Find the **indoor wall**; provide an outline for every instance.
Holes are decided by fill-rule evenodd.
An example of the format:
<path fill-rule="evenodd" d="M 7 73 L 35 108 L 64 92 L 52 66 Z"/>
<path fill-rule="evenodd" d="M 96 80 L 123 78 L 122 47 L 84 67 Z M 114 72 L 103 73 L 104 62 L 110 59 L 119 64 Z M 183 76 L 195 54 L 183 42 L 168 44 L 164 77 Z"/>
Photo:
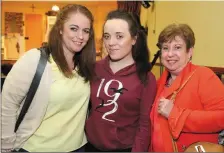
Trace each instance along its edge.
<path fill-rule="evenodd" d="M 159 33 L 169 24 L 174 23 L 184 23 L 189 24 L 195 33 L 196 42 L 193 54 L 192 62 L 199 65 L 217 67 L 224 67 L 224 47 L 223 43 L 224 29 L 224 1 L 155 1 L 153 5 L 148 9 L 142 8 L 141 13 L 141 21 L 143 25 L 148 27 L 148 45 L 151 51 L 151 60 L 158 49 L 156 45 Z M 160 74 L 159 68 L 156 65 L 153 71 L 158 78 Z"/>

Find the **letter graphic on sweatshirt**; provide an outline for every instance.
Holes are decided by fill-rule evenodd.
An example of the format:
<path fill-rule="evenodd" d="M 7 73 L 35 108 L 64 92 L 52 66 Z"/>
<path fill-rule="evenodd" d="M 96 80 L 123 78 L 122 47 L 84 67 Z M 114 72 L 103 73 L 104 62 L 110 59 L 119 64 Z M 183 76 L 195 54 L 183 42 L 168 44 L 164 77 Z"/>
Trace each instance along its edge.
<path fill-rule="evenodd" d="M 107 118 L 105 117 L 107 116 L 111 114 L 112 114 L 117 111 L 118 107 L 118 105 L 116 101 L 117 101 L 121 94 L 122 94 L 124 93 L 120 90 L 123 89 L 123 86 L 121 82 L 117 80 L 115 80 L 114 79 L 109 81 L 105 84 L 104 89 L 104 93 L 109 97 L 114 98 L 106 101 L 108 102 L 105 102 L 107 103 L 102 102 L 101 107 L 112 105 L 114 105 L 114 108 L 110 111 L 103 114 L 102 119 L 112 122 L 116 122 L 115 121 Z M 97 96 L 98 98 L 100 93 L 100 92 L 105 80 L 106 79 L 102 79 L 100 85 L 98 89 Z M 109 88 L 112 82 L 117 82 L 118 84 L 118 89 L 113 88 Z M 114 94 L 111 95 L 108 93 L 109 89 L 114 91 Z"/>

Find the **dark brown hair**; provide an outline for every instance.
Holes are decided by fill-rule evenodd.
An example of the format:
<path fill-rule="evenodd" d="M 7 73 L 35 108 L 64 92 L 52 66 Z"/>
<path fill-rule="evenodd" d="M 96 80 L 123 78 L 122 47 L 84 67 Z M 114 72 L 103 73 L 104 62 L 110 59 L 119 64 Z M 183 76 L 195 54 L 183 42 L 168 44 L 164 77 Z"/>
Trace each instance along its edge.
<path fill-rule="evenodd" d="M 72 71 L 69 69 L 63 50 L 62 43 L 62 36 L 59 32 L 63 30 L 64 23 L 68 20 L 70 14 L 73 13 L 81 13 L 87 17 L 90 21 L 91 26 L 90 31 L 90 36 L 88 41 L 86 45 L 80 52 L 76 53 L 74 57 L 73 56 L 74 62 L 74 66 L 78 68 L 78 74 L 83 77 L 84 77 L 86 82 L 87 81 L 92 80 L 95 75 L 94 72 L 94 67 L 96 56 L 94 36 L 93 25 L 93 16 L 92 14 L 85 6 L 73 4 L 69 4 L 62 8 L 60 12 L 58 13 L 56 21 L 51 30 L 49 34 L 48 42 L 49 52 L 50 53 L 51 53 L 54 60 L 65 77 L 71 78 L 73 75 Z"/>
<path fill-rule="evenodd" d="M 133 45 L 132 51 L 132 55 L 136 65 L 137 69 L 137 74 L 141 82 L 145 85 L 147 84 L 148 78 L 147 80 L 147 75 L 151 67 L 151 65 L 149 62 L 149 50 L 147 45 L 147 41 L 146 34 L 140 23 L 140 20 L 139 20 L 137 15 L 132 13 L 121 10 L 114 10 L 116 11 L 111 11 L 107 16 L 105 23 L 106 23 L 107 20 L 117 19 L 121 19 L 127 22 L 128 23 L 130 35 L 131 35 L 133 39 L 136 35 L 137 37 L 137 39 L 135 45 Z"/>
<path fill-rule="evenodd" d="M 194 47 L 195 43 L 195 38 L 193 30 L 191 29 L 189 25 L 185 24 L 171 24 L 169 25 L 163 29 L 163 30 L 160 34 L 158 40 L 158 44 L 161 49 L 162 44 L 168 42 L 170 42 L 175 39 L 176 36 L 178 36 L 182 38 L 185 41 L 187 49 Z"/>

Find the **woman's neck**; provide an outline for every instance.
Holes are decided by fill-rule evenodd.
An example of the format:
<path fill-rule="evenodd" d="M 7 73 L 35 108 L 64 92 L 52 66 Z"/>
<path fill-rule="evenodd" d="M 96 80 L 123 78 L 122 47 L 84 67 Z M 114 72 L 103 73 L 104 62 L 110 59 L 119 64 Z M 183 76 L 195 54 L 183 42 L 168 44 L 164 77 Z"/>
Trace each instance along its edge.
<path fill-rule="evenodd" d="M 183 70 L 189 62 L 185 62 L 187 63 L 184 65 L 179 69 L 177 70 L 179 71 L 173 72 L 169 71 L 169 75 L 167 81 L 167 85 L 170 85 L 168 86 L 172 85 L 172 84 L 176 78 Z"/>
<path fill-rule="evenodd" d="M 169 71 L 170 74 L 173 80 L 177 79 L 176 78 L 183 70 L 189 62 L 188 60 L 187 62 L 178 69 L 174 71 Z"/>
<path fill-rule="evenodd" d="M 64 55 L 69 68 L 71 71 L 74 70 L 74 62 L 73 58 L 75 54 L 76 53 L 74 53 L 70 51 L 66 48 L 64 48 Z"/>
<path fill-rule="evenodd" d="M 135 62 L 133 58 L 132 59 L 132 55 L 131 58 L 124 58 L 120 60 L 116 61 L 111 60 L 109 61 L 109 65 L 111 69 L 113 72 L 114 73 L 115 73 L 124 68 L 128 66 L 133 64 Z"/>
<path fill-rule="evenodd" d="M 174 80 L 176 79 L 177 75 L 175 74 L 170 74 L 171 79 Z"/>
<path fill-rule="evenodd" d="M 169 73 L 165 86 L 168 87 L 170 87 L 173 83 L 176 78 L 177 75 L 176 75 Z"/>

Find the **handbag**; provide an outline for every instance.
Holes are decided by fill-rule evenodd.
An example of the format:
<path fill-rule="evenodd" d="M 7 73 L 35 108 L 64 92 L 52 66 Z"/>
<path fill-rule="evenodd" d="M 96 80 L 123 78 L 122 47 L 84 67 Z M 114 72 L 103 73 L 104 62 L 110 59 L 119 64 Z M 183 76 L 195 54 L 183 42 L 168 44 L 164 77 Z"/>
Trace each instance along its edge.
<path fill-rule="evenodd" d="M 186 148 L 184 152 L 224 152 L 224 146 L 217 143 L 216 145 L 216 143 L 206 142 L 197 142 L 193 143 Z M 175 101 L 176 96 L 179 92 L 187 83 L 194 74 L 196 70 L 196 68 L 189 76 L 183 84 L 175 91 L 173 93 L 170 99 L 171 100 Z M 171 136 L 172 144 L 174 152 L 178 152 L 178 148 L 176 142 L 175 138 L 174 140 L 170 131 Z"/>
<path fill-rule="evenodd" d="M 29 108 L 35 94 L 38 87 L 40 83 L 41 78 L 42 76 L 48 60 L 46 51 L 47 47 L 43 47 L 39 48 L 40 52 L 41 52 L 39 62 L 37 66 L 37 68 L 33 79 L 29 88 L 29 90 L 26 96 L 26 98 L 21 110 L 21 111 L 16 122 L 14 132 L 16 132 L 17 131 Z"/>
<path fill-rule="evenodd" d="M 222 145 L 209 142 L 197 142 L 193 143 L 189 146 L 188 146 L 184 152 L 224 152 L 224 146 L 222 146 Z"/>

